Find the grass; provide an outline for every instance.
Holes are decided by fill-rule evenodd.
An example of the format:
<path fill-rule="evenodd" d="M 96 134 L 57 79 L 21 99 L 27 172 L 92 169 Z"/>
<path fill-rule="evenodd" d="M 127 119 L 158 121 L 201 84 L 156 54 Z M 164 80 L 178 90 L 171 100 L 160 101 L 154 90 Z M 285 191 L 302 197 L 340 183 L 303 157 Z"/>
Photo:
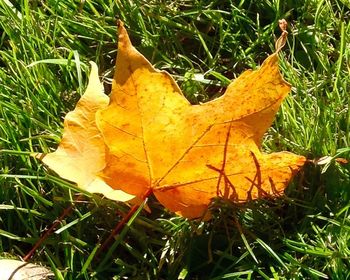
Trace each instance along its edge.
<path fill-rule="evenodd" d="M 32 261 L 50 266 L 59 279 L 350 279 L 350 165 L 337 162 L 336 158 L 350 158 L 350 114 L 349 110 L 350 88 L 350 4 L 347 0 L 253 1 L 204 1 L 199 0 L 153 1 L 114 1 L 92 0 L 80 1 L 20 1 L 0 0 L 0 237 L 0 257 L 18 258 L 26 254 L 44 231 L 70 203 L 75 203 L 73 212 L 37 252 Z M 204 102 L 220 95 L 230 80 L 249 68 L 257 68 L 266 56 L 273 51 L 275 36 L 279 36 L 277 20 L 285 17 L 290 23 L 288 43 L 281 56 L 281 68 L 285 79 L 293 85 L 292 92 L 283 104 L 272 127 L 266 135 L 262 148 L 267 152 L 286 150 L 305 155 L 312 161 L 328 155 L 330 160 L 325 166 L 309 162 L 286 191 L 286 196 L 280 199 L 255 201 L 242 205 L 230 205 L 216 200 L 212 206 L 214 218 L 209 222 L 189 221 L 170 213 L 151 199 L 152 214 L 142 211 L 136 213 L 106 253 L 98 259 L 92 258 L 98 246 L 128 209 L 125 205 L 103 199 L 97 195 L 86 194 L 83 200 L 76 201 L 79 191 L 75 186 L 57 177 L 29 155 L 33 151 L 52 151 L 60 140 L 62 129 L 62 121 L 66 113 L 74 108 L 87 83 L 88 60 L 96 61 L 99 66 L 106 91 L 110 90 L 110 85 L 116 53 L 116 17 L 122 19 L 128 28 L 134 45 L 158 68 L 166 70 L 174 76 L 192 103 Z"/>

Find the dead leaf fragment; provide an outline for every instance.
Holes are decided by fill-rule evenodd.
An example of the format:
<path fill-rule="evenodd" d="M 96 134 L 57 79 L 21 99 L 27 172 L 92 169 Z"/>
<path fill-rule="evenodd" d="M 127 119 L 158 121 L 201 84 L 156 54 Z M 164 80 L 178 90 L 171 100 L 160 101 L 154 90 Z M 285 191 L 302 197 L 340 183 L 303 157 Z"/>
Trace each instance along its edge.
<path fill-rule="evenodd" d="M 335 161 L 340 164 L 348 164 L 349 162 L 349 160 L 345 158 L 335 158 Z"/>
<path fill-rule="evenodd" d="M 51 271 L 45 267 L 29 263 L 16 260 L 8 259 L 0 259 L 0 280 L 39 280 L 54 279 L 54 275 L 52 271 Z"/>
<path fill-rule="evenodd" d="M 107 107 L 110 98 L 104 94 L 103 87 L 99 80 L 98 73 L 98 69 L 96 63 L 91 63 L 91 70 L 89 82 L 85 93 L 78 102 L 74 111 L 68 113 L 65 118 L 64 123 L 64 131 L 62 139 L 56 151 L 48 154 L 37 154 L 36 157 L 42 160 L 48 166 L 63 178 L 71 181 L 77 183 L 78 187 L 92 193 L 101 193 L 111 199 L 123 201 L 127 201 L 133 198 L 133 196 L 118 190 L 113 189 L 97 176 L 105 167 L 105 152 L 106 148 L 102 136 L 95 123 L 95 115 L 97 110 Z"/>

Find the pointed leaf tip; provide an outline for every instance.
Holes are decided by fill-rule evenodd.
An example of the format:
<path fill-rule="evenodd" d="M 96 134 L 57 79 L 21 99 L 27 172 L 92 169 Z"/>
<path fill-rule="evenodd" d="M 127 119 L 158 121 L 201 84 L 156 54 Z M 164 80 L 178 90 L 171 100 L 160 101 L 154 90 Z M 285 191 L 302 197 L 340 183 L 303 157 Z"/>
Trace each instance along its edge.
<path fill-rule="evenodd" d="M 118 49 L 120 49 L 124 47 L 133 47 L 129 37 L 128 33 L 125 28 L 124 25 L 124 23 L 120 20 L 118 20 Z"/>

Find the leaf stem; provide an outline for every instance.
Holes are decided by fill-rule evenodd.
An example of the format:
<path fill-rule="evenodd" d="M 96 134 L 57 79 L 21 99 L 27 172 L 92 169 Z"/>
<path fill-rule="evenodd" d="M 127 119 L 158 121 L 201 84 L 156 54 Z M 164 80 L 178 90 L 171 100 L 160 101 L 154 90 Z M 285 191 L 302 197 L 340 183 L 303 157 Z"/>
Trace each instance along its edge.
<path fill-rule="evenodd" d="M 110 244 L 112 239 L 118 234 L 120 233 L 124 226 L 130 219 L 137 210 L 139 207 L 140 206 L 136 204 L 132 206 L 129 211 L 116 226 L 98 250 L 95 256 L 97 256 L 106 249 L 106 247 Z M 151 188 L 146 191 L 141 198 L 144 202 L 152 193 L 152 189 Z"/>

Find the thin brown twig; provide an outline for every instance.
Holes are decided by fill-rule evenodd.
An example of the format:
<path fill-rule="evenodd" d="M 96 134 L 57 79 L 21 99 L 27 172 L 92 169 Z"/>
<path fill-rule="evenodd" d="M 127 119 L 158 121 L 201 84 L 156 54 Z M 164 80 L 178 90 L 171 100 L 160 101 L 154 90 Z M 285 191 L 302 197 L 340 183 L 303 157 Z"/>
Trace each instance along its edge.
<path fill-rule="evenodd" d="M 32 248 L 23 258 L 24 261 L 27 261 L 32 258 L 32 257 L 36 251 L 49 236 L 57 227 L 62 221 L 62 220 L 72 212 L 74 206 L 73 202 L 71 205 L 64 209 L 62 213 L 55 221 L 50 227 L 50 228 L 46 230 Z M 79 195 L 76 200 L 80 200 L 83 196 L 84 195 Z"/>
<path fill-rule="evenodd" d="M 103 243 L 96 253 L 95 257 L 96 257 L 105 250 L 108 245 L 110 245 L 111 242 L 114 237 L 121 232 L 125 225 L 130 219 L 137 210 L 138 209 L 140 205 L 133 205 L 128 212 L 116 226 L 112 231 L 105 241 Z M 142 196 L 142 200 L 145 201 L 152 193 L 153 192 L 151 188 L 146 191 L 146 193 Z"/>

